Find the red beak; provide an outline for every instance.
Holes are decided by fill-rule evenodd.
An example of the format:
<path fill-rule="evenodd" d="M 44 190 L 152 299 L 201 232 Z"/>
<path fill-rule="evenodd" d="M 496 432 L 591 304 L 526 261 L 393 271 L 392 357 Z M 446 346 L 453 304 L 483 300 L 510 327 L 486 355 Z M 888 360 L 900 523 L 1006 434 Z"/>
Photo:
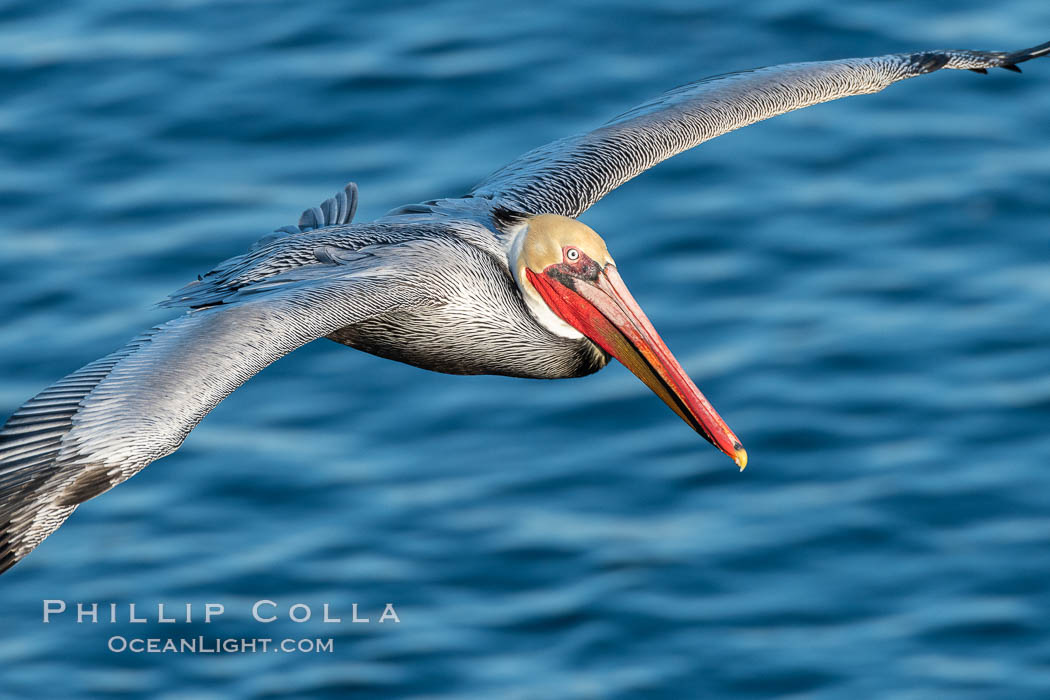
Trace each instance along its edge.
<path fill-rule="evenodd" d="M 594 280 L 545 273 L 537 274 L 526 268 L 527 277 L 550 308 L 567 323 L 615 357 L 636 375 L 688 424 L 706 439 L 734 460 L 741 470 L 747 465 L 747 454 L 738 439 L 687 375 L 660 337 L 623 282 L 614 265 L 610 263 L 600 270 Z"/>

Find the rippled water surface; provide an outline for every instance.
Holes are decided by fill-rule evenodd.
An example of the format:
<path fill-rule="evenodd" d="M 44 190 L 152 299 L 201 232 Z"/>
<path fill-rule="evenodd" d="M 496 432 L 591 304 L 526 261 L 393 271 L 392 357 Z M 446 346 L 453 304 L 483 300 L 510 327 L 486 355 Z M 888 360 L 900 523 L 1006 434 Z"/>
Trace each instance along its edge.
<path fill-rule="evenodd" d="M 1050 435 L 1050 61 L 1024 64 L 1025 75 L 946 72 L 779 118 L 717 139 L 634 180 L 582 216 L 605 237 L 635 295 L 688 370 L 748 447 L 752 465 L 743 474 L 684 425 L 619 364 L 585 379 L 551 382 L 437 375 L 319 341 L 274 364 L 212 412 L 178 452 L 79 510 L 64 527 L 0 580 L 0 693 L 18 697 L 347 696 L 579 698 L 803 695 L 810 697 L 1045 697 L 1050 691 Z M 941 47 L 1016 49 L 1050 39 L 1050 5 L 1024 0 L 918 8 L 914 2 L 570 2 L 497 8 L 493 3 L 43 2 L 4 4 L 0 20 L 0 414 L 167 316 L 151 304 L 354 180 L 361 186 L 360 221 L 403 203 L 459 193 L 522 151 L 595 124 L 667 88 L 712 74 L 770 64 Z M 110 637 L 333 638 L 332 653 L 156 654 L 107 651 Z M 121 622 L 78 625 L 70 614 L 42 625 L 41 600 L 118 602 Z M 156 604 L 194 605 L 195 622 L 157 623 Z M 257 599 L 278 602 L 279 620 L 262 625 L 249 614 Z M 224 603 L 227 612 L 209 625 L 201 620 L 205 602 Z M 310 622 L 288 621 L 292 603 L 312 606 Z M 400 624 L 376 621 L 386 602 L 394 603 Z M 149 623 L 128 623 L 127 604 L 146 610 Z M 320 622 L 324 602 L 343 624 Z M 350 623 L 353 602 L 371 624 Z"/>

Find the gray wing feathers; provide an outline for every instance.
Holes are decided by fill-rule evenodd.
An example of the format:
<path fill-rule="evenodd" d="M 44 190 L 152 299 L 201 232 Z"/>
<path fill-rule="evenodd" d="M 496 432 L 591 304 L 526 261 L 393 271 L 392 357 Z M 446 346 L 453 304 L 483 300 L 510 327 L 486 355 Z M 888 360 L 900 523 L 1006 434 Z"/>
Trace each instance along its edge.
<path fill-rule="evenodd" d="M 0 430 L 0 573 L 15 563 L 61 524 L 78 504 L 120 483 L 153 461 L 174 451 L 203 417 L 237 387 L 268 364 L 309 341 L 327 335 L 340 328 L 387 313 L 432 303 L 431 292 L 402 282 L 389 266 L 371 265 L 368 257 L 347 264 L 320 266 L 296 282 L 275 285 L 267 291 L 183 315 L 140 336 L 121 349 L 64 378 L 23 405 Z"/>
<path fill-rule="evenodd" d="M 72 428 L 72 421 L 81 401 L 112 369 L 117 362 L 135 347 L 134 342 L 120 351 L 90 364 L 61 380 L 28 401 L 0 429 L 0 573 L 8 568 L 43 539 L 71 513 L 75 506 L 50 503 L 51 498 L 42 496 L 43 487 L 62 467 L 59 457 L 63 438 Z"/>
<path fill-rule="evenodd" d="M 528 213 L 556 213 L 575 217 L 620 185 L 663 160 L 717 136 L 779 114 L 842 97 L 876 92 L 895 82 L 943 68 L 981 70 L 991 67 L 1017 68 L 1015 64 L 1050 53 L 1050 43 L 1017 52 L 940 51 L 785 65 L 713 77 L 676 88 L 615 118 L 591 132 L 565 138 L 535 149 L 486 178 L 471 192 L 472 196 L 489 199 L 501 207 Z"/>
<path fill-rule="evenodd" d="M 297 226 L 301 232 L 334 225 L 341 225 L 351 223 L 356 212 L 358 199 L 358 192 L 357 185 L 352 182 L 346 185 L 343 191 L 335 196 L 324 201 L 320 206 L 305 210 L 301 216 Z"/>
<path fill-rule="evenodd" d="M 254 244 L 253 249 L 257 249 L 263 247 L 285 235 L 296 234 L 331 226 L 351 224 L 356 213 L 358 204 L 358 188 L 356 183 L 350 182 L 336 196 L 326 199 L 321 205 L 304 210 L 297 225 L 280 227 L 271 234 L 262 238 Z"/>

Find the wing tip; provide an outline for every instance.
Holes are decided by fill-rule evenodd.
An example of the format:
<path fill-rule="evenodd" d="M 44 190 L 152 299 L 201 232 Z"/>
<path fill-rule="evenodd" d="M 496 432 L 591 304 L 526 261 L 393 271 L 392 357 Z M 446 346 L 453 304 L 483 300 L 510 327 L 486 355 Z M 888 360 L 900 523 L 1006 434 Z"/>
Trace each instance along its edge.
<path fill-rule="evenodd" d="M 1002 62 L 999 67 L 1016 72 L 1022 72 L 1016 64 L 1044 56 L 1050 55 L 1050 41 L 1042 44 L 1010 53 L 1002 57 Z"/>

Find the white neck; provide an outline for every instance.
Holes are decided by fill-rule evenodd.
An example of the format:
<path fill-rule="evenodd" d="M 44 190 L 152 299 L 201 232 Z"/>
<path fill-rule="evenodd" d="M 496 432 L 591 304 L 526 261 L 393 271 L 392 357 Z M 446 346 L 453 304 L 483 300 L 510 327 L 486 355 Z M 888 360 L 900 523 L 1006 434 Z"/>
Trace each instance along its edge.
<path fill-rule="evenodd" d="M 522 258 L 522 248 L 528 232 L 528 223 L 523 223 L 518 230 L 511 232 L 509 248 L 507 253 L 509 265 L 517 285 L 524 299 L 529 310 L 537 322 L 552 333 L 558 336 L 570 339 L 580 339 L 584 337 L 581 333 L 557 316 L 549 307 L 525 276 Z"/>

